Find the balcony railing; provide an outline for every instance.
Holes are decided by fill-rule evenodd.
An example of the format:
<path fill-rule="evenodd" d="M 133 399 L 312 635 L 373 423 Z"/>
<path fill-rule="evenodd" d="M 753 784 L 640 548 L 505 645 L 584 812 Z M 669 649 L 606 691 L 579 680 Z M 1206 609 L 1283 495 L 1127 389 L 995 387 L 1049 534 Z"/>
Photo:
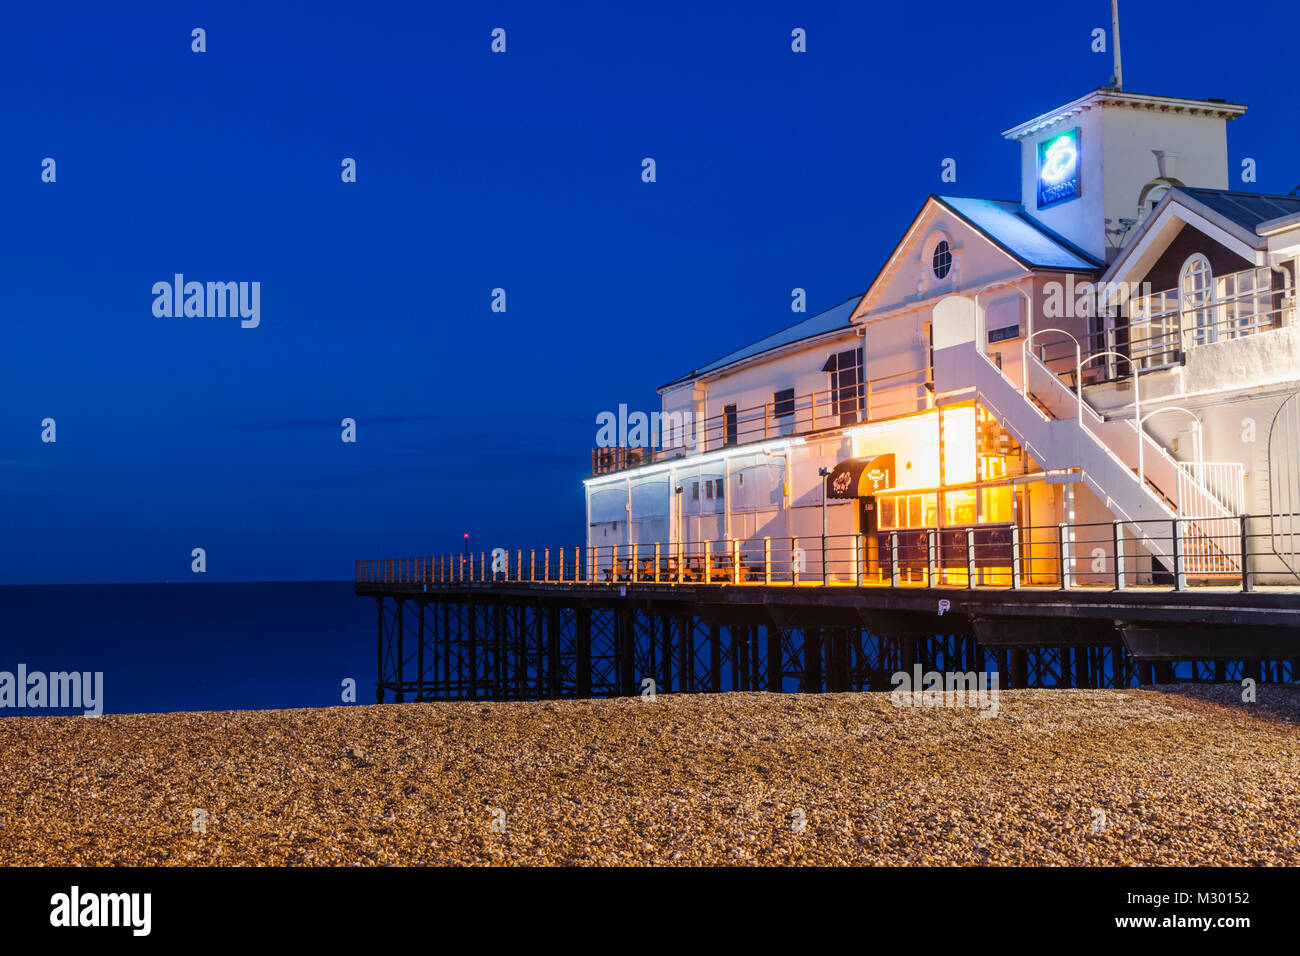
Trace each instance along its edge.
<path fill-rule="evenodd" d="M 762 538 L 486 552 L 357 561 L 356 585 L 417 592 L 443 587 L 537 584 L 625 587 L 629 585 L 715 585 L 720 586 L 1018 588 L 1031 587 L 1123 589 L 1137 585 L 1139 576 L 1157 576 L 1172 590 L 1185 590 L 1191 583 L 1253 589 L 1259 561 L 1275 559 L 1268 530 L 1254 530 L 1271 517 L 1239 516 L 1231 520 L 1177 517 L 1168 521 L 1078 523 L 1035 526 L 992 524 L 784 538 Z M 1150 557 L 1152 550 L 1171 556 L 1165 560 Z"/>
<path fill-rule="evenodd" d="M 643 465 L 730 447 L 891 418 L 920 411 L 932 406 L 932 378 L 928 367 L 871 379 L 855 385 L 798 395 L 781 402 L 775 400 L 713 415 L 701 421 L 685 422 L 680 414 L 660 415 L 660 427 L 671 441 L 663 447 L 614 447 L 592 449 L 592 475 L 601 475 Z"/>

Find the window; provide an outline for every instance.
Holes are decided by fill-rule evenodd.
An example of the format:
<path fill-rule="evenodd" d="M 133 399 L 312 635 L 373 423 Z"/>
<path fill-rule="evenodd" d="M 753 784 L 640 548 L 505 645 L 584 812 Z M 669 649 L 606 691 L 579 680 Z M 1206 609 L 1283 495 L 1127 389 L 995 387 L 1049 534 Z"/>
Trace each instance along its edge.
<path fill-rule="evenodd" d="M 773 417 L 778 418 L 793 416 L 795 410 L 795 391 L 792 387 L 774 392 L 773 397 Z"/>
<path fill-rule="evenodd" d="M 889 530 L 897 527 L 896 520 L 896 498 L 889 496 L 884 496 L 879 501 L 879 505 L 878 528 L 882 530 Z"/>
<path fill-rule="evenodd" d="M 944 497 L 946 517 L 946 524 L 950 526 L 964 526 L 976 524 L 976 493 L 974 489 L 966 489 L 946 492 Z"/>
<path fill-rule="evenodd" d="M 839 425 L 850 425 L 858 422 L 864 394 L 863 377 L 863 353 L 861 347 L 833 354 L 823 367 L 823 371 L 830 372 L 830 386 L 833 414 L 839 417 Z"/>
<path fill-rule="evenodd" d="M 941 240 L 936 246 L 932 255 L 932 270 L 936 279 L 941 280 L 945 279 L 951 271 L 953 257 L 947 240 Z"/>
<path fill-rule="evenodd" d="M 909 494 L 879 497 L 878 530 L 884 531 L 902 528 L 922 528 L 935 526 L 937 514 L 937 494 Z"/>
<path fill-rule="evenodd" d="M 733 404 L 724 407 L 725 432 L 725 444 L 729 446 L 738 444 L 737 406 Z"/>
<path fill-rule="evenodd" d="M 700 483 L 697 481 L 692 483 L 692 500 L 699 500 L 700 496 Z"/>
<path fill-rule="evenodd" d="M 1013 521 L 1013 488 L 1009 486 L 981 489 L 981 504 L 982 510 L 981 521 L 988 523 L 1009 523 Z"/>
<path fill-rule="evenodd" d="M 1202 345 L 1217 340 L 1217 331 L 1213 324 L 1212 301 L 1213 276 L 1209 263 L 1205 256 L 1198 253 L 1188 258 L 1180 273 L 1180 306 L 1182 314 L 1182 327 L 1185 333 L 1193 333 L 1195 344 Z"/>
<path fill-rule="evenodd" d="M 723 479 L 719 478 L 714 481 L 715 492 L 712 496 L 720 500 L 724 497 L 723 484 Z"/>
<path fill-rule="evenodd" d="M 706 499 L 714 499 L 714 483 L 710 480 L 706 480 L 705 483 Z"/>

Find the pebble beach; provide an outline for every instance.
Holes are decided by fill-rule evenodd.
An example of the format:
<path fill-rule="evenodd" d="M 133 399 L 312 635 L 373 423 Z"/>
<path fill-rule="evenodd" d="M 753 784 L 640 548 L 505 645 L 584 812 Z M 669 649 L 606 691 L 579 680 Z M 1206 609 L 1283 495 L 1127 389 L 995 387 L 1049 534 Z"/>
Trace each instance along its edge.
<path fill-rule="evenodd" d="M 8 780 L 0 795 L 0 864 L 9 865 L 1293 865 L 1300 863 L 1300 689 L 1260 685 L 1257 703 L 1242 703 L 1240 686 L 1183 686 L 1137 690 L 1002 690 L 996 717 L 963 707 L 895 707 L 887 693 L 800 695 L 749 693 L 518 703 L 395 704 L 314 709 L 67 717 L 11 717 L 0 720 L 0 763 Z"/>

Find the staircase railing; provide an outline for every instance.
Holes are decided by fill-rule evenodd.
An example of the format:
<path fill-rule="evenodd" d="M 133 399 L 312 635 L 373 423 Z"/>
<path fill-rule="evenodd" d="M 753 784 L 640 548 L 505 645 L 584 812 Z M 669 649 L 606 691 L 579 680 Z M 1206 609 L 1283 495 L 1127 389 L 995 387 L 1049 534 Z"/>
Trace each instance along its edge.
<path fill-rule="evenodd" d="M 1152 484 L 1148 490 L 1159 494 L 1180 518 L 1186 518 L 1184 565 L 1188 574 L 1239 573 L 1241 557 L 1240 549 L 1230 530 L 1244 509 L 1244 470 L 1239 463 L 1183 463 L 1174 458 L 1166 448 L 1131 419 L 1106 420 L 1036 355 L 1027 352 L 1029 370 L 1025 377 L 1029 397 L 1060 419 L 1068 416 L 1071 405 L 1078 410 L 1080 426 L 1104 449 L 1132 472 L 1140 452 L 1146 458 L 1145 477 Z M 1035 391 L 1033 385 L 1039 381 L 1046 382 L 1046 391 Z"/>

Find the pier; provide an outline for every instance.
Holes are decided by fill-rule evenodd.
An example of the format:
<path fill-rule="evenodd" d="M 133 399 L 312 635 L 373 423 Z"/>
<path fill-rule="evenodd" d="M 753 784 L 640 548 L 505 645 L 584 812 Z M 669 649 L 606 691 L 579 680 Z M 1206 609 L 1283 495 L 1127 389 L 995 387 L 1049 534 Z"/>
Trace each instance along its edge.
<path fill-rule="evenodd" d="M 1236 538 L 1243 560 L 1235 573 L 1190 574 L 1178 563 L 1162 583 L 1128 584 L 1124 555 L 1087 575 L 1073 573 L 1069 544 L 1105 531 L 1117 540 L 1122 529 L 1082 525 L 1052 527 L 1056 545 L 1042 545 L 1044 529 L 1014 528 L 1005 542 L 975 535 L 976 529 L 944 529 L 927 537 L 919 561 L 906 560 L 896 535 L 875 551 L 859 536 L 648 546 L 522 550 L 357 561 L 355 593 L 377 603 L 377 700 L 529 700 L 737 690 L 814 693 L 891 689 L 897 671 L 998 671 L 1000 687 L 1121 687 L 1178 681 L 1292 683 L 1300 672 L 1300 586 L 1253 584 L 1250 567 L 1268 551 L 1268 535 L 1252 531 L 1263 519 L 1244 517 Z M 960 562 L 951 553 L 950 540 L 961 542 Z"/>

